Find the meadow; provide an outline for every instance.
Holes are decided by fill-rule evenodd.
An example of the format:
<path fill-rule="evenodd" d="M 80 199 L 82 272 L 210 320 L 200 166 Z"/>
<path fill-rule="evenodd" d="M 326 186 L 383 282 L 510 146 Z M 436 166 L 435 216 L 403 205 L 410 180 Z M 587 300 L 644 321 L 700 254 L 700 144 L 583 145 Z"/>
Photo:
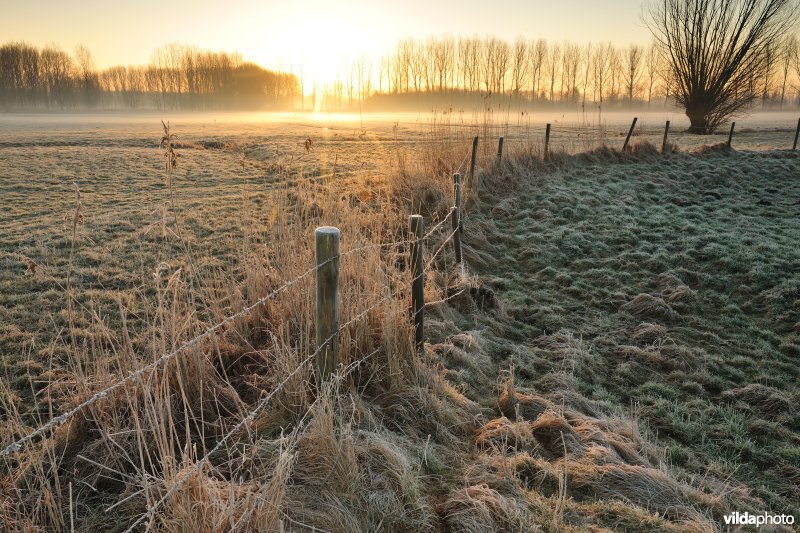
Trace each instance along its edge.
<path fill-rule="evenodd" d="M 161 116 L 142 114 L 7 115 L 0 119 L 0 406 L 3 447 L 227 317 L 297 279 L 286 291 L 32 443 L 0 460 L 0 523 L 8 529 L 125 531 L 129 526 L 162 530 L 409 531 L 722 530 L 722 515 L 734 511 L 800 513 L 800 420 L 794 407 L 800 399 L 800 260 L 799 253 L 800 157 L 790 150 L 797 118 L 782 113 L 757 114 L 740 121 L 732 150 L 720 145 L 728 136 L 687 136 L 682 117 L 658 110 L 641 116 L 631 152 L 620 152 L 631 114 L 529 116 L 509 109 L 469 116 L 459 113 L 384 115 L 175 115 L 169 123 L 178 166 L 165 171 Z M 313 229 L 320 224 L 342 228 L 342 369 L 333 387 L 318 389 L 305 360 L 313 351 Z M 415 353 L 408 314 L 407 215 L 422 213 L 430 230 L 426 300 L 437 303 L 428 311 L 425 350 Z M 477 174 L 465 189 L 464 269 L 454 265 L 446 216 L 453 202 L 452 173 L 467 173 L 472 135 L 480 136 Z M 660 155 L 663 120 L 671 120 L 675 153 Z M 543 159 L 544 123 L 554 124 L 550 158 Z M 496 163 L 497 137 L 506 137 L 504 161 Z"/>

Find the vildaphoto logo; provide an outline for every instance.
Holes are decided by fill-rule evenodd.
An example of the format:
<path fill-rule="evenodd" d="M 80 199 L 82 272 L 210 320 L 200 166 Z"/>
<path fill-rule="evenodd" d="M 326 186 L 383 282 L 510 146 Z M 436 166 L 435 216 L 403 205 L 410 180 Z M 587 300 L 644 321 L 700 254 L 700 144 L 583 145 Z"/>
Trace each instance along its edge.
<path fill-rule="evenodd" d="M 795 520 L 793 515 L 779 514 L 772 514 L 765 512 L 761 514 L 751 514 L 747 512 L 741 513 L 737 511 L 724 516 L 724 521 L 726 525 L 753 525 L 757 527 L 764 525 L 793 525 Z"/>

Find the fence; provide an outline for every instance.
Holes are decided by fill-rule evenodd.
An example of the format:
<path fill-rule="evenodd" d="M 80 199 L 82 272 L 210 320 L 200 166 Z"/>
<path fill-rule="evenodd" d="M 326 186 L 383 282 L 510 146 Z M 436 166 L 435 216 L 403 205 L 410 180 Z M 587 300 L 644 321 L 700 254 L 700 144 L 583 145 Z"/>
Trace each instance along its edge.
<path fill-rule="evenodd" d="M 448 214 L 424 235 L 424 221 L 420 215 L 411 215 L 409 219 L 411 239 L 401 241 L 365 245 L 339 254 L 339 228 L 319 227 L 315 233 L 317 257 L 316 265 L 238 312 L 227 317 L 197 336 L 185 342 L 173 351 L 133 372 L 123 379 L 96 393 L 70 410 L 54 418 L 0 451 L 0 458 L 21 450 L 32 440 L 63 424 L 88 407 L 99 401 L 126 384 L 139 380 L 149 373 L 210 336 L 225 329 L 234 321 L 247 315 L 313 273 L 317 274 L 316 338 L 326 340 L 318 345 L 316 357 L 316 375 L 319 383 L 326 381 L 336 368 L 337 356 L 336 338 L 344 326 L 338 327 L 338 263 L 340 258 L 369 248 L 395 246 L 401 244 L 411 244 L 410 260 L 412 276 L 412 316 L 415 326 L 415 344 L 420 347 L 424 339 L 424 307 L 447 301 L 461 292 L 443 300 L 426 304 L 424 300 L 424 272 L 449 241 L 454 241 L 455 262 L 463 269 L 462 237 L 464 232 L 462 198 L 463 185 L 460 172 L 468 157 L 470 161 L 467 179 L 468 187 L 474 187 L 479 138 L 475 136 L 468 152 L 453 175 L 454 203 Z M 450 218 L 452 231 L 429 260 L 427 265 L 423 265 L 424 243 Z M 553 128 L 549 122 L 545 129 L 543 158 L 547 159 L 551 153 L 550 141 Z M 495 163 L 502 163 L 506 138 L 500 135 Z M 638 118 L 634 117 L 623 145 L 623 151 L 628 149 Z M 661 151 L 667 153 L 670 123 L 667 119 L 664 129 Z M 796 151 L 800 132 L 800 119 L 798 119 L 791 150 Z M 731 148 L 736 123 L 732 121 L 726 145 Z"/>
<path fill-rule="evenodd" d="M 463 275 L 463 255 L 461 246 L 463 229 L 461 168 L 471 154 L 470 181 L 474 177 L 478 140 L 475 136 L 470 150 L 453 176 L 454 204 L 446 215 L 426 232 L 422 215 L 409 216 L 409 238 L 393 242 L 369 244 L 343 252 L 339 252 L 340 229 L 332 227 L 318 227 L 315 232 L 315 265 L 293 279 L 284 283 L 270 293 L 222 320 L 176 348 L 94 394 L 71 409 L 57 416 L 0 450 L 0 459 L 21 451 L 36 439 L 47 434 L 126 385 L 134 383 L 141 385 L 151 373 L 211 336 L 224 330 L 235 321 L 248 315 L 310 275 L 316 273 L 316 349 L 298 364 L 268 395 L 263 398 L 222 437 L 206 454 L 182 472 L 165 493 L 125 531 L 132 531 L 143 522 L 152 518 L 156 510 L 189 479 L 190 475 L 205 466 L 213 454 L 224 448 L 233 436 L 250 425 L 292 378 L 313 362 L 315 380 L 319 390 L 351 371 L 354 367 L 378 353 L 379 348 L 341 370 L 338 363 L 338 339 L 341 332 L 362 319 L 370 312 L 389 301 L 393 296 L 387 296 L 340 325 L 338 310 L 339 294 L 339 263 L 342 258 L 370 248 L 410 245 L 409 255 L 411 294 L 410 318 L 414 325 L 414 342 L 417 350 L 422 348 L 424 341 L 424 308 L 449 301 L 461 294 L 463 290 L 447 295 L 443 299 L 426 303 L 424 292 L 425 272 L 430 269 L 437 256 L 452 242 L 454 255 Z M 450 218 L 452 229 L 425 262 L 425 245 Z"/>
<path fill-rule="evenodd" d="M 497 164 L 501 163 L 504 149 L 510 143 L 522 143 L 528 147 L 542 143 L 542 158 L 547 159 L 553 155 L 553 138 L 556 133 L 562 134 L 561 142 L 566 144 L 573 143 L 580 143 L 579 139 L 590 139 L 589 144 L 583 144 L 583 149 L 589 150 L 600 145 L 613 144 L 613 139 L 617 134 L 618 128 L 612 127 L 571 126 L 566 125 L 556 129 L 552 123 L 545 123 L 542 137 L 537 134 L 531 135 L 530 127 L 523 128 L 528 131 L 528 135 L 510 134 L 508 131 L 498 139 L 497 155 L 495 160 Z M 666 119 L 663 129 L 650 127 L 646 128 L 640 126 L 638 117 L 634 117 L 626 133 L 622 132 L 625 136 L 621 148 L 623 152 L 631 149 L 631 141 L 634 136 L 648 137 L 655 144 L 660 138 L 660 152 L 664 154 L 671 153 L 674 149 L 674 145 L 670 143 L 670 135 L 671 121 Z M 777 128 L 771 129 L 742 131 L 743 135 L 747 133 L 769 133 L 771 137 L 780 132 L 793 132 L 793 138 L 787 137 L 787 149 L 790 145 L 792 151 L 796 151 L 800 137 L 800 118 L 794 130 Z M 721 141 L 729 148 L 733 147 L 734 136 L 736 132 L 736 122 L 731 122 L 730 127 Z M 765 139 L 758 139 L 759 150 L 765 143 Z M 705 138 L 701 135 L 695 135 L 694 140 Z M 676 135 L 686 136 L 685 131 Z M 574 153 L 568 148 L 566 153 Z"/>
<path fill-rule="evenodd" d="M 338 311 L 339 293 L 339 263 L 342 258 L 370 248 L 410 245 L 409 255 L 411 294 L 410 316 L 414 326 L 414 345 L 419 351 L 424 343 L 424 320 L 426 307 L 444 303 L 463 293 L 465 288 L 434 302 L 426 302 L 424 293 L 425 273 L 448 243 L 452 242 L 455 261 L 464 276 L 462 240 L 464 234 L 461 169 L 466 161 L 466 156 L 453 176 L 454 203 L 446 216 L 425 233 L 423 216 L 415 214 L 409 217 L 409 238 L 395 242 L 370 244 L 341 252 L 339 246 L 341 232 L 339 228 L 323 226 L 315 230 L 315 265 L 252 304 L 229 316 L 178 347 L 93 395 L 70 410 L 54 418 L 0 450 L 0 457 L 5 457 L 22 450 L 35 439 L 66 423 L 78 414 L 127 384 L 140 381 L 148 374 L 209 337 L 224 330 L 237 319 L 244 317 L 276 297 L 311 274 L 316 274 L 316 349 L 304 359 L 266 396 L 236 424 L 204 455 L 180 475 L 160 499 L 133 523 L 126 531 L 132 531 L 144 521 L 152 518 L 156 510 L 189 479 L 190 475 L 205 466 L 212 455 L 222 449 L 234 435 L 253 422 L 290 380 L 313 361 L 316 384 L 320 390 L 379 352 L 380 347 L 342 370 L 338 363 L 338 339 L 341 332 L 389 300 L 392 296 L 387 296 L 341 325 Z M 449 220 L 452 229 L 425 263 L 425 243 Z M 468 177 L 468 186 L 474 186 L 476 162 L 479 140 L 477 136 L 472 139 Z M 551 124 L 546 124 L 544 158 L 550 155 Z M 505 138 L 500 136 L 495 163 L 502 163 Z M 637 121 L 634 117 L 622 149 L 627 150 Z M 664 130 L 662 153 L 666 153 L 670 124 L 667 120 Z M 800 131 L 800 120 L 798 120 L 792 150 L 796 150 Z M 733 122 L 729 132 L 727 146 L 731 145 L 735 126 Z"/>

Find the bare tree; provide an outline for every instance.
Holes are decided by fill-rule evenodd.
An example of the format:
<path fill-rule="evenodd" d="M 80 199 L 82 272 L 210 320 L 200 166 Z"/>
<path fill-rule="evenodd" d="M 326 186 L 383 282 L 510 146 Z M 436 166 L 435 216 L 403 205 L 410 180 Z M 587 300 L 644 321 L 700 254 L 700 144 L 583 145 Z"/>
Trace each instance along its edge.
<path fill-rule="evenodd" d="M 559 43 L 554 43 L 550 46 L 547 58 L 547 72 L 549 84 L 549 100 L 554 102 L 554 91 L 557 77 L 559 76 L 559 68 L 561 65 L 561 47 Z"/>
<path fill-rule="evenodd" d="M 647 103 L 649 108 L 651 104 L 656 81 L 658 79 L 661 68 L 661 63 L 662 57 L 659 48 L 655 43 L 651 43 L 648 47 L 645 54 L 645 72 L 647 87 Z"/>
<path fill-rule="evenodd" d="M 636 45 L 632 45 L 626 50 L 625 57 L 625 69 L 624 74 L 625 88 L 628 98 L 629 104 L 633 102 L 634 94 L 637 91 L 642 73 L 641 68 L 643 54 L 641 46 Z"/>
<path fill-rule="evenodd" d="M 775 67 L 777 52 L 775 45 L 767 47 L 766 59 L 763 71 L 762 70 L 763 81 L 762 104 L 762 108 L 766 109 L 768 104 L 768 100 L 770 96 L 770 90 Z M 781 43 L 781 47 L 783 47 L 783 43 Z"/>
<path fill-rule="evenodd" d="M 622 63 L 619 50 L 610 43 L 608 43 L 608 67 L 610 86 L 609 96 L 611 100 L 619 100 L 620 79 L 622 72 Z"/>
<path fill-rule="evenodd" d="M 695 133 L 711 133 L 722 122 L 752 102 L 756 95 L 751 89 L 751 74 L 763 73 L 769 60 L 769 50 L 780 44 L 796 22 L 798 10 L 797 0 L 654 0 L 644 14 L 645 22 L 668 58 L 676 83 L 676 100 L 683 107 L 690 121 L 689 131 Z"/>
<path fill-rule="evenodd" d="M 593 50 L 592 52 L 593 46 L 590 41 L 586 46 L 583 64 L 584 68 L 582 85 L 583 87 L 583 92 L 581 105 L 585 111 L 585 108 L 589 84 L 589 77 L 592 66 Z"/>
<path fill-rule="evenodd" d="M 792 36 L 786 40 L 780 52 L 781 70 L 782 80 L 780 92 L 780 99 L 779 106 L 782 110 L 785 99 L 786 88 L 792 63 L 798 52 L 798 42 L 796 36 Z"/>
<path fill-rule="evenodd" d="M 520 36 L 516 40 L 513 46 L 513 53 L 511 73 L 512 83 L 512 92 L 515 97 L 519 97 L 522 89 L 527 80 L 530 67 L 528 46 L 526 40 Z"/>
<path fill-rule="evenodd" d="M 534 100 L 538 99 L 540 95 L 540 89 L 543 70 L 544 70 L 546 61 L 548 48 L 546 40 L 540 38 L 534 42 L 531 43 L 531 48 L 529 56 L 531 60 L 532 82 L 532 91 Z"/>
<path fill-rule="evenodd" d="M 563 96 L 567 97 L 569 101 L 576 101 L 578 96 L 578 89 L 577 84 L 578 74 L 581 64 L 581 49 L 577 44 L 566 42 L 563 47 L 562 62 L 562 90 Z"/>
<path fill-rule="evenodd" d="M 604 99 L 606 88 L 610 80 L 611 61 L 611 57 L 614 50 L 612 44 L 608 43 L 600 43 L 596 48 L 592 56 L 592 72 L 594 80 L 594 101 L 598 103 L 602 106 Z"/>

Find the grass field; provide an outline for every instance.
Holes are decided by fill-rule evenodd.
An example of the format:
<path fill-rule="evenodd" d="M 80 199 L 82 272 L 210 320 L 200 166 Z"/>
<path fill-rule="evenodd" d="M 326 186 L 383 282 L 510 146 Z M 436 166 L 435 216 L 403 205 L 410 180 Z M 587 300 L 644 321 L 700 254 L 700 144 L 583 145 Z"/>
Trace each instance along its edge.
<path fill-rule="evenodd" d="M 657 133 L 641 132 L 632 154 L 592 146 L 617 139 L 625 124 L 612 121 L 610 132 L 554 140 L 554 158 L 543 163 L 538 122 L 469 128 L 454 114 L 413 121 L 250 121 L 180 117 L 172 123 L 179 166 L 165 177 L 158 120 L 91 118 L 59 121 L 11 119 L 0 124 L 0 351 L 2 446 L 310 268 L 313 258 L 311 239 L 315 225 L 342 226 L 344 249 L 404 239 L 407 214 L 421 211 L 429 228 L 448 212 L 452 171 L 463 172 L 472 134 L 483 134 L 477 180 L 469 184 L 465 225 L 465 276 L 455 267 L 449 246 L 435 260 L 426 285 L 426 299 L 453 298 L 429 309 L 424 356 L 418 359 L 410 345 L 405 244 L 343 257 L 342 317 L 357 320 L 340 339 L 346 366 L 341 391 L 316 391 L 310 371 L 290 374 L 313 349 L 313 305 L 310 279 L 135 386 L 130 386 L 16 457 L 1 460 L 0 522 L 9 529 L 124 530 L 163 496 L 150 524 L 164 530 L 252 530 L 409 531 L 716 530 L 731 510 L 800 514 L 800 418 L 797 414 L 800 346 L 800 158 L 790 151 L 745 151 L 784 144 L 792 132 L 771 118 L 736 139 L 741 152 L 712 147 L 685 153 L 705 139 L 676 135 L 683 152 L 662 157 L 644 139 L 660 145 Z M 190 467 L 273 389 L 277 401 L 195 472 Z M 497 168 L 494 135 L 507 134 L 510 157 Z M 448 224 L 432 236 L 428 258 L 449 233 Z"/>
<path fill-rule="evenodd" d="M 469 218 L 467 262 L 498 295 L 498 310 L 462 324 L 498 370 L 512 368 L 517 389 L 537 395 L 539 411 L 547 404 L 564 408 L 565 433 L 578 431 L 577 450 L 614 443 L 603 423 L 594 420 L 596 436 L 585 430 L 586 420 L 626 418 L 648 437 L 660 468 L 684 484 L 708 494 L 715 501 L 706 503 L 716 513 L 726 504 L 741 509 L 781 509 L 798 516 L 799 435 L 800 421 L 794 406 L 800 396 L 798 360 L 800 353 L 800 257 L 797 245 L 800 232 L 800 185 L 796 178 L 800 161 L 793 153 L 714 153 L 662 157 L 650 155 L 619 162 L 617 155 L 601 150 L 566 161 L 563 166 L 527 174 L 524 166 L 509 166 L 487 186 L 487 198 Z M 587 479 L 619 473 L 600 469 L 608 458 L 569 459 L 567 493 L 578 502 L 617 492 L 613 485 L 587 490 Z M 653 492 L 621 491 L 626 500 L 648 506 Z M 453 380 L 469 386 L 472 375 L 462 360 L 453 370 Z M 556 476 L 561 465 L 534 458 L 535 468 Z M 470 398 L 485 394 L 485 382 L 470 389 Z M 464 354 L 446 347 L 444 360 Z M 647 464 L 645 451 L 631 463 Z"/>

